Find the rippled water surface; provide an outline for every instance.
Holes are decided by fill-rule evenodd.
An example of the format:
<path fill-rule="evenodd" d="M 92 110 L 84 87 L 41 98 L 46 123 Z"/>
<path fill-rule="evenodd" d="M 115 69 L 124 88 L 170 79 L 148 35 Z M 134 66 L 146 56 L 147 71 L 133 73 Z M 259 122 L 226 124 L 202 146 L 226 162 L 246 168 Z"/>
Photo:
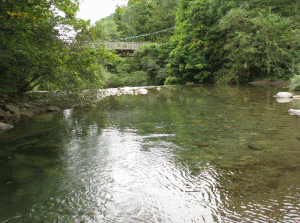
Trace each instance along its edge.
<path fill-rule="evenodd" d="M 125 95 L 106 98 L 95 107 L 74 109 L 55 114 L 43 115 L 20 122 L 13 129 L 0 136 L 0 222 L 169 222 L 300 222 L 300 124 L 299 117 L 289 115 L 287 111 L 291 108 L 300 109 L 300 101 L 294 100 L 288 103 L 278 103 L 273 95 L 284 89 L 269 87 L 186 86 L 149 89 L 148 95 Z"/>

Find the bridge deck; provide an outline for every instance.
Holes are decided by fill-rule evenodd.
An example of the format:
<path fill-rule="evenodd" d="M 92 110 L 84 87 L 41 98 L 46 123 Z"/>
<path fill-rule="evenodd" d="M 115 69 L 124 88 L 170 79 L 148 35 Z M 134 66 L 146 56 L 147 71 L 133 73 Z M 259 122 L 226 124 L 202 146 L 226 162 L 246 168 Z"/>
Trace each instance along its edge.
<path fill-rule="evenodd" d="M 133 51 L 140 47 L 140 46 L 148 44 L 147 42 L 92 42 L 88 44 L 92 45 L 90 46 L 95 46 L 104 45 L 106 49 L 110 49 L 120 51 Z"/>
<path fill-rule="evenodd" d="M 120 50 L 135 50 L 141 46 L 144 45 L 148 44 L 149 43 L 139 42 L 105 42 L 107 43 L 103 43 L 105 44 L 105 48 L 109 49 Z"/>

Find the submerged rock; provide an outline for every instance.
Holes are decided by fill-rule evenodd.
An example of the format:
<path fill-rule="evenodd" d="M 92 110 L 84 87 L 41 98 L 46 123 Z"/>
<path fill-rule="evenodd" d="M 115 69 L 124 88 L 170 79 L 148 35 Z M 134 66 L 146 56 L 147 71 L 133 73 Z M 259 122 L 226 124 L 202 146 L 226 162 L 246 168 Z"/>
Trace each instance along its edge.
<path fill-rule="evenodd" d="M 15 126 L 8 124 L 7 124 L 0 122 L 0 132 L 3 132 L 13 128 Z"/>

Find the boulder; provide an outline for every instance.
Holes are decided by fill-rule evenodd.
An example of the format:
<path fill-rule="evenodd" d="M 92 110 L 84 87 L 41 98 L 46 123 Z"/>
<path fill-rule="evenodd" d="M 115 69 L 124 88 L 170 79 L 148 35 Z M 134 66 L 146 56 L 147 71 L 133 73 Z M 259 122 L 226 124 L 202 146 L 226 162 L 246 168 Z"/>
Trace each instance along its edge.
<path fill-rule="evenodd" d="M 12 125 L 0 122 L 0 132 L 3 132 L 11 129 L 15 126 Z"/>
<path fill-rule="evenodd" d="M 294 96 L 289 92 L 278 92 L 275 97 L 278 98 L 291 98 Z"/>

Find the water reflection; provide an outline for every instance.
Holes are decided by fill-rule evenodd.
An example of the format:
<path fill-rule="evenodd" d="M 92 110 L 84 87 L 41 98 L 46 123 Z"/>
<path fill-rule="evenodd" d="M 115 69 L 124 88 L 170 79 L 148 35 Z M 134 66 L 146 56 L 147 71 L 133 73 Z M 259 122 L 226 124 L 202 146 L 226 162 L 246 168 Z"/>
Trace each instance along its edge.
<path fill-rule="evenodd" d="M 297 108 L 297 102 L 279 104 L 273 96 L 280 90 L 274 88 L 214 86 L 185 86 L 149 90 L 148 95 L 112 97 L 104 100 L 95 108 L 85 108 L 68 110 L 51 116 L 43 116 L 21 123 L 12 130 L 1 136 L 0 164 L 2 171 L 0 175 L 0 222 L 24 222 L 28 221 L 51 222 L 236 222 L 292 222 L 299 221 L 300 188 L 299 143 L 299 118 L 287 115 L 288 108 Z"/>

